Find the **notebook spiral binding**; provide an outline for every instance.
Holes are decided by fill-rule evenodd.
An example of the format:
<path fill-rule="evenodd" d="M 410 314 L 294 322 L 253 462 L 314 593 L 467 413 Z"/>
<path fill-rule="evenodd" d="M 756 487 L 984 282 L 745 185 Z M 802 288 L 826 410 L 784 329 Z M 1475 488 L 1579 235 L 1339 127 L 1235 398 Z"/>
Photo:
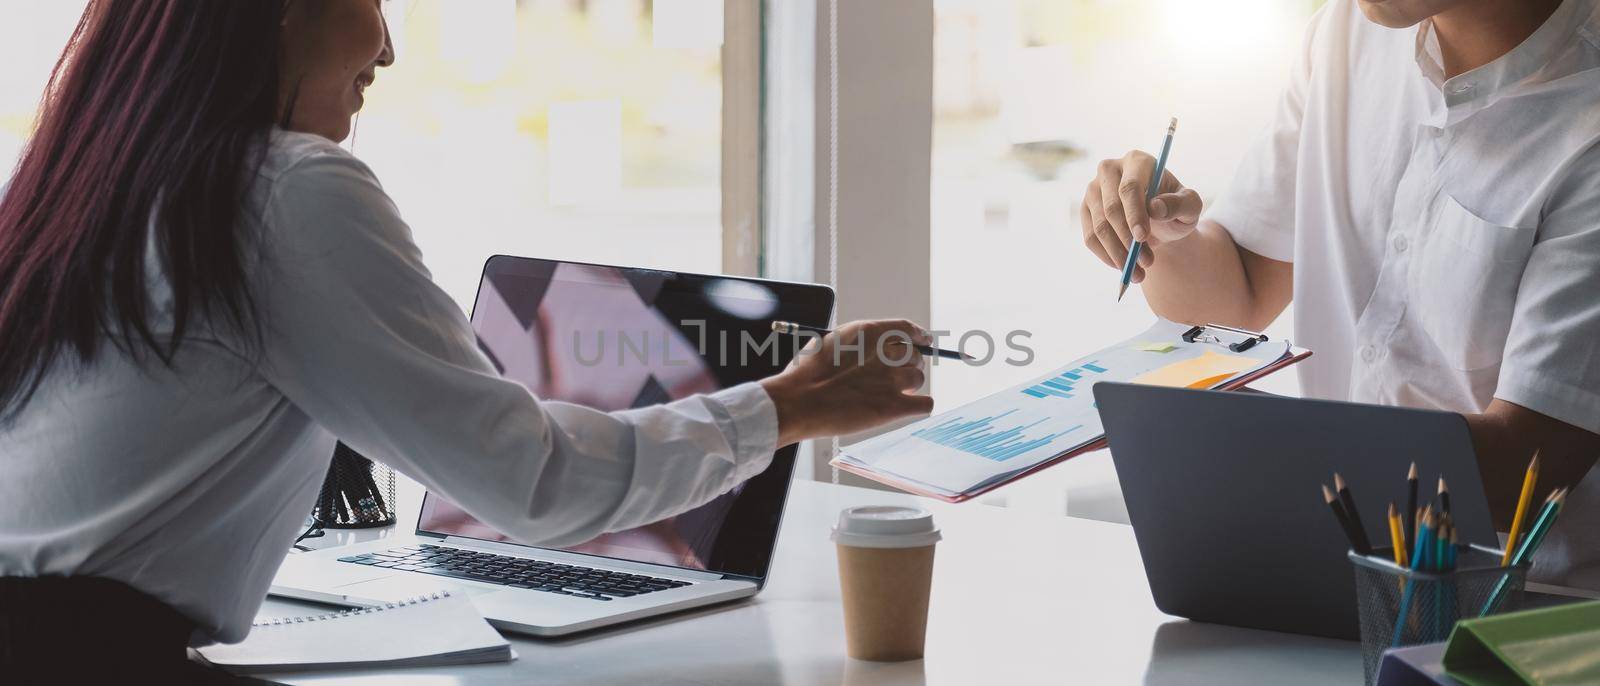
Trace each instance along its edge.
<path fill-rule="evenodd" d="M 251 627 L 283 626 L 329 620 L 359 615 L 370 614 L 445 598 L 451 595 L 449 591 L 442 590 L 428 595 L 420 596 L 404 600 L 391 602 L 381 606 L 354 609 L 338 612 L 319 615 L 309 615 L 258 621 L 253 623 Z"/>

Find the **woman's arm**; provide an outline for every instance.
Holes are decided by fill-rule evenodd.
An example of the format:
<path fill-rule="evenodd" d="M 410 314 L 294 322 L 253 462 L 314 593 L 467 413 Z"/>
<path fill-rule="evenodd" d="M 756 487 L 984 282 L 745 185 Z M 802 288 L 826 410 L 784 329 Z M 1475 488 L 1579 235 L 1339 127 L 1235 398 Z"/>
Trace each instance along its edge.
<path fill-rule="evenodd" d="M 263 373 L 297 407 L 355 449 L 393 465 L 487 523 L 525 541 L 550 545 L 579 543 L 601 533 L 645 524 L 700 505 L 764 469 L 779 443 L 856 427 L 840 427 L 840 412 L 859 425 L 927 411 L 928 400 L 906 393 L 921 382 L 920 369 L 888 367 L 876 361 L 852 370 L 806 359 L 775 379 L 643 409 L 606 413 L 571 404 L 537 401 L 521 384 L 499 377 L 480 351 L 472 329 L 454 302 L 432 282 L 407 228 L 367 167 L 338 149 L 299 162 L 279 178 L 263 219 L 263 263 L 253 282 L 267 328 Z"/>

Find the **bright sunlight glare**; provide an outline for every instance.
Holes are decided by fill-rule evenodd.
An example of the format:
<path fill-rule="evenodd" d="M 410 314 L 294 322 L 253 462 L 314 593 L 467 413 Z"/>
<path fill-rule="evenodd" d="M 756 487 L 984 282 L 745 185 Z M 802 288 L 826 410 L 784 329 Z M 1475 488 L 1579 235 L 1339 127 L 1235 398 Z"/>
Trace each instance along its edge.
<path fill-rule="evenodd" d="M 1183 52 L 1214 55 L 1251 50 L 1266 42 L 1275 42 L 1283 37 L 1278 35 L 1290 13 L 1286 0 L 1162 0 L 1160 10 L 1168 33 L 1174 41 L 1186 48 Z"/>

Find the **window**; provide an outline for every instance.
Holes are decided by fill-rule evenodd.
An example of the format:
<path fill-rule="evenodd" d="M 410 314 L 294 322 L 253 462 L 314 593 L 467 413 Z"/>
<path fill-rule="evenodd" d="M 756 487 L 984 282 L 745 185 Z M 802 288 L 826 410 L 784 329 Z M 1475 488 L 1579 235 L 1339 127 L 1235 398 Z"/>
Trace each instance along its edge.
<path fill-rule="evenodd" d="M 388 0 L 387 9 L 398 55 L 396 67 L 381 71 L 358 123 L 352 146 L 371 165 L 408 220 L 437 282 L 465 306 L 470 304 L 484 258 L 503 253 L 716 273 L 722 268 L 721 167 L 723 76 L 722 72 L 722 0 Z"/>
<path fill-rule="evenodd" d="M 84 6 L 82 1 L 31 2 L 23 0 L 0 3 L 0 8 L 7 20 L 0 23 L 0 187 L 8 181 L 25 143 L 32 131 L 39 99 L 45 88 L 50 72 L 73 30 Z"/>
<path fill-rule="evenodd" d="M 411 227 L 436 280 L 465 307 L 471 304 L 483 260 L 493 253 L 505 253 L 707 272 L 723 271 L 723 118 L 725 89 L 756 93 L 755 78 L 726 87 L 723 68 L 724 0 L 387 0 L 384 5 L 398 55 L 396 67 L 380 71 L 347 148 L 371 165 Z M 83 2 L 8 2 L 0 35 L 0 181 L 5 180 L 32 127 L 40 92 L 83 7 Z M 752 35 L 758 19 L 728 26 Z M 753 163 L 737 177 L 754 177 Z M 755 233 L 753 220 L 738 229 Z"/>

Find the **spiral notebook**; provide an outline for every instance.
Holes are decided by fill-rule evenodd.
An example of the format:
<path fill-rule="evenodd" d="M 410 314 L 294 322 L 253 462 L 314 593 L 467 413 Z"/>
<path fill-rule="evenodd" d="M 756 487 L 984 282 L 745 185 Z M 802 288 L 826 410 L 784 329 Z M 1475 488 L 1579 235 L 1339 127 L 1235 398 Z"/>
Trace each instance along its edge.
<path fill-rule="evenodd" d="M 241 674 L 338 669 L 434 666 L 510 661 L 514 657 L 509 643 L 482 618 L 465 595 L 442 592 L 380 606 L 327 614 L 258 621 L 243 643 L 207 646 L 196 651 L 204 661 L 233 673 Z"/>

